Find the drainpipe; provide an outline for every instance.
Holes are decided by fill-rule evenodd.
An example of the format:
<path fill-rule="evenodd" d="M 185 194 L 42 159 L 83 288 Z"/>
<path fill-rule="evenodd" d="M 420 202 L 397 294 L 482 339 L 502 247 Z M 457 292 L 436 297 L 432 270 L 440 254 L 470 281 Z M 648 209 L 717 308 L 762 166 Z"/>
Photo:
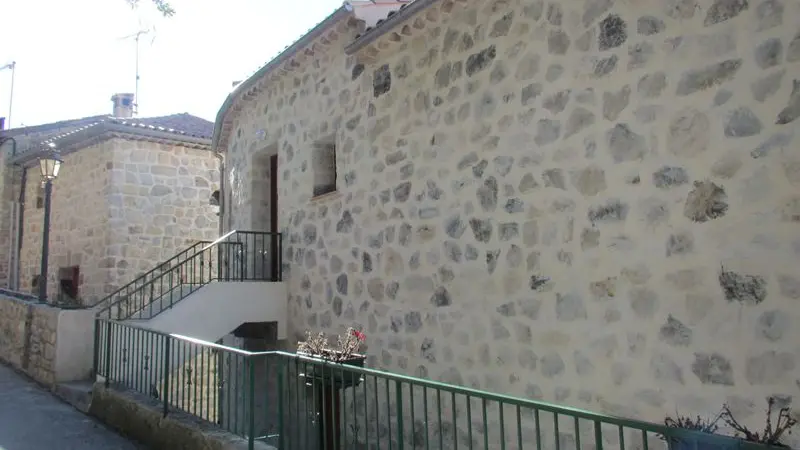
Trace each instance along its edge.
<path fill-rule="evenodd" d="M 15 279 L 16 287 L 15 285 L 16 291 L 20 289 L 22 284 L 21 281 L 21 254 L 23 241 L 24 229 L 25 196 L 26 185 L 27 181 L 27 167 L 22 166 L 21 184 L 20 182 L 21 187 L 19 197 L 19 222 L 17 248 L 17 255 L 15 259 L 16 266 L 15 270 L 16 274 Z"/>
<path fill-rule="evenodd" d="M 19 220 L 17 234 L 17 252 L 15 260 L 16 267 L 8 267 L 9 272 L 14 271 L 16 276 L 14 278 L 15 282 L 14 290 L 19 290 L 21 283 L 20 284 L 21 267 L 20 260 L 22 245 L 24 217 L 25 186 L 27 177 L 27 168 L 22 167 L 21 188 L 19 198 Z M 11 158 L 15 158 L 17 151 L 17 142 L 15 138 L 10 136 L 8 137 L 0 137 L 0 148 L 7 141 L 11 141 Z M 12 177 L 12 188 L 13 186 L 13 175 Z"/>
<path fill-rule="evenodd" d="M 4 144 L 5 142 L 10 140 L 12 143 L 12 151 L 11 155 L 12 157 L 16 156 L 17 144 L 17 143 L 14 137 L 0 137 L 0 145 Z M 0 131 L 2 131 L 2 129 L 0 126 Z"/>

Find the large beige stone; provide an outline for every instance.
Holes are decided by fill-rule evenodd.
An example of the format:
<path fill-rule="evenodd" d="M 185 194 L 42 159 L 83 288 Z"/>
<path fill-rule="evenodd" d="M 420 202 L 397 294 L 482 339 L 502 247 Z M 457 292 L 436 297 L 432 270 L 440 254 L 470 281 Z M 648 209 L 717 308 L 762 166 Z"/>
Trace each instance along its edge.
<path fill-rule="evenodd" d="M 279 223 L 283 232 L 292 329 L 299 335 L 308 327 L 334 333 L 352 324 L 367 331 L 371 366 L 658 422 L 677 412 L 712 416 L 730 395 L 761 406 L 768 395 L 796 396 L 800 350 L 798 329 L 785 326 L 800 320 L 793 268 L 800 266 L 795 149 L 800 145 L 797 89 L 790 74 L 800 73 L 800 60 L 782 56 L 775 48 L 793 46 L 800 17 L 798 2 L 782 2 L 778 13 L 766 11 L 754 0 L 749 7 L 726 9 L 721 1 L 564 1 L 550 14 L 546 2 L 532 0 L 440 2 L 400 34 L 391 34 L 353 58 L 341 53 L 356 31 L 346 31 L 295 68 L 270 80 L 255 98 L 242 102 L 227 147 L 228 228 L 268 229 L 261 172 L 265 155 L 278 153 Z M 333 134 L 337 145 L 337 194 L 314 199 L 314 143 Z M 535 352 L 535 357 L 505 358 L 504 352 Z M 760 416 L 742 417 L 743 421 L 760 428 Z"/>
<path fill-rule="evenodd" d="M 85 305 L 93 305 L 105 296 L 198 240 L 213 240 L 218 234 L 218 219 L 208 202 L 212 193 L 219 185 L 219 162 L 212 152 L 207 150 L 117 138 L 105 141 L 65 155 L 60 175 L 53 184 L 48 291 L 51 300 L 58 295 L 58 268 L 80 266 L 79 296 Z M 26 187 L 25 222 L 21 255 L 21 288 L 30 291 L 32 281 L 39 273 L 40 268 L 43 209 L 37 208 L 36 200 L 41 178 L 34 169 L 29 169 Z"/>

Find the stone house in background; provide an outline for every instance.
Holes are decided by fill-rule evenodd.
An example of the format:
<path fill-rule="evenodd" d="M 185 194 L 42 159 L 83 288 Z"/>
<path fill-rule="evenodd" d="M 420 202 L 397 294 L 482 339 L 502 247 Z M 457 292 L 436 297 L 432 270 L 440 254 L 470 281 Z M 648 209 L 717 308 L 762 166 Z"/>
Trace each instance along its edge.
<path fill-rule="evenodd" d="M 284 275 L 289 291 L 289 327 L 298 338 L 308 329 L 335 333 L 352 324 L 368 333 L 368 366 L 655 422 L 677 412 L 712 416 L 726 401 L 742 422 L 759 427 L 768 394 L 790 402 L 800 383 L 800 177 L 800 2 L 780 0 L 454 0 L 416 0 L 377 19 L 360 4 L 345 5 L 239 86 L 231 94 L 218 115 L 212 146 L 226 157 L 222 191 L 225 229 L 282 230 L 285 236 Z"/>
<path fill-rule="evenodd" d="M 218 207 L 213 206 L 213 192 L 218 189 L 220 160 L 210 148 L 213 123 L 186 113 L 159 117 L 133 118 L 133 94 L 117 94 L 112 99 L 114 106 L 113 115 L 103 115 L 2 131 L 3 145 L 2 211 L 1 215 L 3 272 L 0 276 L 11 288 L 35 293 L 40 269 L 44 190 L 36 157 L 43 146 L 53 143 L 62 156 L 63 162 L 59 176 L 53 183 L 48 290 L 48 300 L 93 305 L 110 293 L 198 240 L 214 240 L 219 232 Z"/>

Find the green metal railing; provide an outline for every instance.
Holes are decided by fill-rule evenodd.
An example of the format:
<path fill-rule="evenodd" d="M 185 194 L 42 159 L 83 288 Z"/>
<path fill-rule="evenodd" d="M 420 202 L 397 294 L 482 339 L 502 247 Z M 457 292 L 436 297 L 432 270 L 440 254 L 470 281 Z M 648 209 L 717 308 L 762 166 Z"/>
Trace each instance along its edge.
<path fill-rule="evenodd" d="M 158 277 L 164 268 L 172 265 L 179 261 L 196 254 L 201 248 L 211 243 L 211 241 L 198 241 L 187 248 L 181 251 L 167 260 L 158 264 L 156 267 L 141 275 L 129 283 L 121 287 L 98 302 L 95 306 L 100 307 L 104 309 L 119 299 L 119 297 L 128 293 L 135 291 Z"/>
<path fill-rule="evenodd" d="M 117 290 L 101 302 L 103 306 L 98 313 L 98 317 L 120 320 L 129 319 L 149 319 L 169 308 L 189 295 L 212 281 L 281 281 L 282 243 L 280 233 L 240 231 L 232 231 L 212 242 L 200 242 L 185 250 L 128 284 Z"/>
<path fill-rule="evenodd" d="M 109 320 L 97 319 L 95 365 L 97 374 L 111 384 L 151 395 L 159 401 L 165 416 L 174 411 L 183 411 L 213 423 L 246 439 L 252 450 L 256 442 L 263 441 L 280 449 L 329 450 L 364 448 L 373 449 L 553 449 L 557 450 L 588 449 L 730 449 L 755 450 L 767 447 L 727 437 L 606 415 L 371 369 L 333 363 L 281 351 L 252 352 L 181 336 L 164 334 Z"/>

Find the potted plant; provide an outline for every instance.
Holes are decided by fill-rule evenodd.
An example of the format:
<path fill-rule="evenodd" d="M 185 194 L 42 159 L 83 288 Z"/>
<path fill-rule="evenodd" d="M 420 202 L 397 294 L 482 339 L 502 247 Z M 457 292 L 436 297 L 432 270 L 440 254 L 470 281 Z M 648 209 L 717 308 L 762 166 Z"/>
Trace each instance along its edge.
<path fill-rule="evenodd" d="M 303 355 L 345 365 L 363 367 L 366 356 L 358 353 L 361 343 L 365 341 L 366 337 L 364 333 L 349 326 L 346 332 L 337 338 L 337 347 L 333 348 L 329 345 L 327 337 L 322 333 L 313 334 L 307 330 L 305 341 L 301 341 L 298 345 L 297 353 Z M 314 364 L 307 368 L 308 372 L 305 376 L 339 388 L 345 388 L 357 385 L 362 380 L 360 376 L 326 364 Z"/>
<path fill-rule="evenodd" d="M 305 364 L 306 372 L 298 375 L 312 381 L 311 386 L 317 390 L 315 410 L 316 415 L 328 418 L 324 426 L 319 428 L 319 448 L 325 448 L 331 450 L 337 450 L 341 448 L 341 438 L 340 397 L 338 390 L 356 386 L 361 382 L 362 375 L 344 370 L 339 364 L 352 366 L 363 367 L 366 357 L 358 353 L 361 343 L 365 341 L 365 334 L 351 327 L 344 334 L 338 337 L 336 348 L 331 348 L 326 337 L 323 333 L 314 334 L 306 331 L 306 340 L 299 343 L 297 354 L 322 359 L 322 363 Z M 327 364 L 334 361 L 337 365 Z"/>
<path fill-rule="evenodd" d="M 700 417 L 699 415 L 694 418 L 687 416 L 683 416 L 677 415 L 675 419 L 671 417 L 667 417 L 664 422 L 667 427 L 681 429 L 691 430 L 706 433 L 708 436 L 696 434 L 684 435 L 678 432 L 668 435 L 662 435 L 661 438 L 666 441 L 670 450 L 694 450 L 696 445 L 696 450 L 723 450 L 727 447 L 715 440 L 715 435 L 718 429 L 718 423 L 722 415 L 722 411 L 712 420 L 708 420 Z"/>
<path fill-rule="evenodd" d="M 684 435 L 679 432 L 662 435 L 661 438 L 667 442 L 670 450 L 720 450 L 733 448 L 731 444 L 716 438 L 718 427 L 717 423 L 721 420 L 734 431 L 733 437 L 743 441 L 755 443 L 770 447 L 783 448 L 789 447 L 780 441 L 784 434 L 791 434 L 792 429 L 798 422 L 792 415 L 789 407 L 781 407 L 778 413 L 777 420 L 773 422 L 772 415 L 776 400 L 773 396 L 767 399 L 766 424 L 764 430 L 760 432 L 754 432 L 739 423 L 727 405 L 723 405 L 719 414 L 712 420 L 706 420 L 699 417 L 693 418 L 678 415 L 676 420 L 668 416 L 665 420 L 665 425 L 671 428 L 677 428 L 698 431 L 707 435 L 698 434 Z"/>
<path fill-rule="evenodd" d="M 776 403 L 776 397 L 767 398 L 768 406 L 766 413 L 766 423 L 763 431 L 759 432 L 754 432 L 739 423 L 734 417 L 727 405 L 723 406 L 721 417 L 734 431 L 734 437 L 744 439 L 745 441 L 759 443 L 767 446 L 788 448 L 789 446 L 781 442 L 781 439 L 784 434 L 789 435 L 794 427 L 799 421 L 792 416 L 791 407 L 785 406 L 781 407 L 778 412 L 777 420 L 773 423 L 772 417 L 773 409 Z"/>

